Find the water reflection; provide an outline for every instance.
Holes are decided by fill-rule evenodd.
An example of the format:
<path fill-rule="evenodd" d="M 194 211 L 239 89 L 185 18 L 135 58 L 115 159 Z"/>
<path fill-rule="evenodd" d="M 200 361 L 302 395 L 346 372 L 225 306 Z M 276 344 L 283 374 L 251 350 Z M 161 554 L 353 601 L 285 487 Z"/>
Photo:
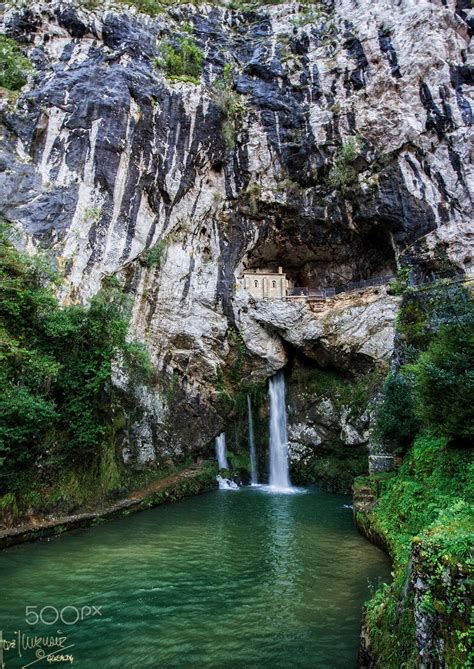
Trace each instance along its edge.
<path fill-rule="evenodd" d="M 273 495 L 252 488 L 231 492 L 216 492 L 70 534 L 53 541 L 20 546 L 0 553 L 0 566 L 3 576 L 3 596 L 0 602 L 0 618 L 4 635 L 22 627 L 26 606 L 102 605 L 103 617 L 85 621 L 69 631 L 75 645 L 74 666 L 78 669 L 202 667 L 206 669 L 265 667 L 285 669 L 289 667 L 347 669 L 355 665 L 362 600 L 368 596 L 367 579 L 389 574 L 384 555 L 361 538 L 352 526 L 350 511 L 341 507 L 348 499 L 315 491 L 302 495 Z M 28 630 L 39 635 L 51 630 L 39 624 Z M 7 663 L 8 669 L 23 666 L 13 659 Z"/>

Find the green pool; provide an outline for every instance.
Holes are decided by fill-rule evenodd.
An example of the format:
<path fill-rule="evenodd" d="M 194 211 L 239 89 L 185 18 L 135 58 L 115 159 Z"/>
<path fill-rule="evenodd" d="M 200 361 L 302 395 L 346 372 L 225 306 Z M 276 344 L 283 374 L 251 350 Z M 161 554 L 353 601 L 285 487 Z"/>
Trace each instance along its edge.
<path fill-rule="evenodd" d="M 310 490 L 300 494 L 278 495 L 247 487 L 238 491 L 217 491 L 45 541 L 11 548 L 0 553 L 1 593 L 0 612 L 4 668 L 70 666 L 80 669 L 253 668 L 282 668 L 348 669 L 355 666 L 362 604 L 370 594 L 370 588 L 389 577 L 389 564 L 383 553 L 359 536 L 353 526 L 348 497 Z"/>

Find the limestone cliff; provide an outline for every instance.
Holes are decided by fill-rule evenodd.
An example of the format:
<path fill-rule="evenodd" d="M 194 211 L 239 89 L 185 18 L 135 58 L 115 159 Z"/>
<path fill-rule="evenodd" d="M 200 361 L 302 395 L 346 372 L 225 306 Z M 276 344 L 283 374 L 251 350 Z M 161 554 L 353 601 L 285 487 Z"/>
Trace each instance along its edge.
<path fill-rule="evenodd" d="M 121 4 L 106 2 L 77 3 L 54 0 L 7 7 L 3 17 L 3 31 L 23 45 L 35 69 L 19 98 L 2 102 L 1 214 L 20 229 L 26 249 L 49 248 L 65 278 L 63 301 L 86 300 L 98 290 L 104 277 L 116 275 L 133 298 L 132 335 L 145 342 L 158 373 L 156 387 L 139 393 L 141 416 L 130 421 L 122 436 L 124 460 L 145 463 L 177 460 L 191 450 L 202 451 L 230 418 L 217 400 L 229 366 L 248 382 L 263 380 L 297 355 L 345 374 L 356 374 L 390 362 L 398 300 L 383 288 L 356 296 L 340 296 L 321 311 L 313 311 L 307 302 L 255 301 L 237 286 L 243 268 L 274 268 L 282 264 L 295 286 L 326 287 L 391 274 L 404 265 L 416 280 L 441 270 L 468 271 L 472 264 L 472 166 L 470 162 L 472 77 L 470 38 L 473 11 L 459 1 L 326 0 L 315 4 L 290 3 L 237 9 L 222 6 L 178 4 L 153 18 Z M 178 49 L 183 39 L 190 39 L 205 54 L 199 82 L 168 78 L 162 64 L 164 44 Z M 352 427 L 345 417 L 338 422 L 343 441 L 365 443 L 366 424 Z M 296 426 L 293 436 L 300 446 L 306 438 Z M 126 388 L 128 381 L 117 372 L 117 382 Z"/>

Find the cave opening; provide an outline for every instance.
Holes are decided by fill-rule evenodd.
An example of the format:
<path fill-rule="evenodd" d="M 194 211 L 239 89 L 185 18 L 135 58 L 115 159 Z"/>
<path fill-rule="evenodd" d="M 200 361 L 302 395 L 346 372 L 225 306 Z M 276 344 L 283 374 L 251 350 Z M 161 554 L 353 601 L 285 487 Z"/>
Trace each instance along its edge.
<path fill-rule="evenodd" d="M 309 289 L 336 288 L 355 282 L 395 275 L 396 269 L 396 262 L 394 249 L 389 231 L 375 223 L 353 230 L 347 227 L 322 226 L 316 223 L 289 222 L 277 219 L 264 225 L 254 246 L 248 253 L 243 262 L 246 271 L 275 273 L 282 266 L 291 287 L 304 287 Z"/>

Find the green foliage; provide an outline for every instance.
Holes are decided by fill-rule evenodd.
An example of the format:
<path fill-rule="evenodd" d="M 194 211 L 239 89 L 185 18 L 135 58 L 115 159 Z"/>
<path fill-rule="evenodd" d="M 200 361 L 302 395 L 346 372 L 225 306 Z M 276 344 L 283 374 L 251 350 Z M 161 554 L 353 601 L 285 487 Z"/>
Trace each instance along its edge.
<path fill-rule="evenodd" d="M 446 666 L 466 666 L 468 624 L 467 578 L 472 548 L 474 487 L 474 461 L 471 453 L 448 446 L 446 439 L 426 433 L 416 439 L 398 474 L 378 480 L 379 493 L 377 504 L 369 514 L 358 514 L 358 521 L 383 538 L 388 545 L 394 561 L 395 577 L 393 583 L 384 587 L 376 593 L 367 606 L 366 615 L 372 642 L 372 651 L 379 666 L 396 669 L 405 662 L 407 666 L 416 666 L 416 651 L 413 591 L 409 587 L 410 569 L 422 573 L 428 587 L 417 605 L 423 612 L 440 616 L 439 634 L 444 638 Z M 368 483 L 365 479 L 355 483 L 366 487 Z M 375 480 L 372 476 L 369 482 L 374 487 Z"/>
<path fill-rule="evenodd" d="M 403 295 L 407 288 L 410 275 L 410 268 L 406 267 L 402 267 L 397 271 L 397 275 L 395 280 L 391 282 L 389 288 L 391 294 L 396 295 Z"/>
<path fill-rule="evenodd" d="M 462 326 L 465 321 L 469 324 L 474 312 L 471 294 L 462 284 L 439 281 L 408 290 L 404 294 L 397 325 L 397 330 L 400 336 L 400 343 L 405 346 L 412 347 L 420 351 L 425 350 L 432 339 L 443 325 L 452 324 Z"/>
<path fill-rule="evenodd" d="M 358 172 L 354 164 L 360 154 L 361 148 L 361 141 L 358 135 L 348 139 L 337 151 L 331 171 L 328 180 L 329 185 L 333 188 L 339 190 L 343 193 L 347 192 L 350 188 L 356 184 Z"/>
<path fill-rule="evenodd" d="M 245 112 L 245 108 L 240 95 L 234 90 L 234 65 L 231 63 L 226 63 L 224 67 L 222 78 L 216 80 L 213 86 L 213 99 L 219 110 L 223 119 L 222 128 L 223 135 L 226 146 L 231 149 L 235 147 L 235 137 L 239 126 Z"/>
<path fill-rule="evenodd" d="M 378 412 L 377 433 L 387 445 L 406 448 L 410 440 L 418 433 L 399 471 L 387 477 L 373 476 L 356 482 L 355 488 L 371 488 L 378 499 L 370 511 L 356 513 L 358 522 L 371 535 L 381 538 L 388 547 L 394 560 L 395 576 L 393 583 L 379 590 L 366 607 L 366 624 L 370 632 L 371 652 L 378 666 L 395 669 L 401 666 L 418 666 L 414 609 L 427 616 L 436 639 L 427 666 L 474 667 L 473 636 L 469 626 L 468 572 L 472 569 L 472 538 L 474 530 L 474 466 L 472 450 L 468 449 L 474 433 L 471 397 L 474 389 L 473 354 L 474 317 L 471 296 L 463 286 L 440 283 L 405 292 L 398 324 L 399 352 L 405 364 L 387 378 L 384 389 L 384 398 Z M 410 584 L 420 576 L 425 584 L 425 591 L 416 597 Z"/>
<path fill-rule="evenodd" d="M 378 438 L 388 447 L 395 450 L 406 447 L 421 426 L 437 430 L 439 434 L 452 440 L 473 438 L 474 433 L 472 404 L 469 399 L 474 389 L 474 313 L 471 299 L 463 288 L 449 287 L 445 290 L 437 288 L 431 292 L 407 294 L 404 298 L 397 326 L 400 337 L 400 346 L 406 361 L 397 372 L 389 375 L 385 383 L 383 400 L 378 409 L 376 431 Z"/>
<path fill-rule="evenodd" d="M 399 372 L 389 374 L 384 385 L 382 402 L 377 411 L 376 430 L 376 437 L 386 445 L 394 449 L 408 444 L 415 435 L 419 426 L 419 422 L 415 413 L 415 402 L 413 396 L 414 380 L 409 376 Z"/>
<path fill-rule="evenodd" d="M 119 4 L 129 7 L 134 7 L 141 13 L 146 14 L 152 17 L 155 17 L 164 12 L 177 5 L 186 4 L 187 0 L 118 0 Z M 102 0 L 86 0 L 93 10 L 102 4 Z M 194 0 L 193 5 L 198 6 L 204 4 L 204 0 Z"/>
<path fill-rule="evenodd" d="M 316 366 L 310 367 L 306 364 L 295 364 L 291 376 L 289 388 L 293 403 L 309 405 L 313 402 L 325 399 L 330 401 L 337 415 L 344 415 L 350 421 L 359 419 L 370 406 L 374 396 L 381 387 L 383 380 L 383 370 L 377 369 L 348 378 L 330 369 L 322 369 Z M 334 436 L 331 440 L 325 439 L 323 443 L 312 449 L 310 456 L 302 458 L 292 465 L 292 480 L 299 485 L 305 485 L 321 479 L 327 488 L 339 492 L 350 492 L 354 478 L 367 471 L 367 446 L 345 447 L 341 440 Z"/>
<path fill-rule="evenodd" d="M 163 12 L 165 7 L 169 4 L 166 0 L 119 0 L 120 4 L 135 7 L 140 12 L 148 15 L 154 17 Z M 92 0 L 93 2 L 97 2 L 97 0 Z"/>
<path fill-rule="evenodd" d="M 398 331 L 402 334 L 404 341 L 408 345 L 419 349 L 423 349 L 429 340 L 430 334 L 428 327 L 428 316 L 426 306 L 414 296 L 408 296 L 403 304 L 399 314 L 397 326 Z"/>
<path fill-rule="evenodd" d="M 147 267 L 160 267 L 163 260 L 164 255 L 166 251 L 167 245 L 165 241 L 161 240 L 149 249 L 142 254 L 143 261 Z"/>
<path fill-rule="evenodd" d="M 376 527 L 387 540 L 397 564 L 407 562 L 412 538 L 439 518 L 441 512 L 460 500 L 474 501 L 474 465 L 471 455 L 467 456 L 466 450 L 449 447 L 446 439 L 442 437 L 435 437 L 427 432 L 417 437 L 397 476 L 385 479 L 374 519 Z"/>
<path fill-rule="evenodd" d="M 324 450 L 317 446 L 311 458 L 305 458 L 292 467 L 291 478 L 293 483 L 297 485 L 307 485 L 321 480 L 327 489 L 339 493 L 350 493 L 355 478 L 364 474 L 367 470 L 367 448 L 345 448 L 342 442 L 336 441 L 329 445 L 325 444 Z"/>
<path fill-rule="evenodd" d="M 13 40 L 4 35 L 0 35 L 0 87 L 13 91 L 18 91 L 26 84 L 28 73 L 33 69 L 29 60 L 22 52 L 19 45 Z"/>
<path fill-rule="evenodd" d="M 123 399 L 111 386 L 112 364 L 116 359 L 135 380 L 146 380 L 150 373 L 150 364 L 142 345 L 127 342 L 129 304 L 116 281 L 108 280 L 87 308 L 79 305 L 62 308 L 53 294 L 51 284 L 52 275 L 45 262 L 37 258 L 31 258 L 15 249 L 10 240 L 8 227 L 1 227 L 0 233 L 0 381 L 3 391 L 0 401 L 0 453 L 3 458 L 1 483 L 14 488 L 22 479 L 24 472 L 39 466 L 51 470 L 62 463 L 88 465 L 101 458 L 102 446 L 108 438 L 112 418 L 110 410 L 120 413 Z"/>
<path fill-rule="evenodd" d="M 302 392 L 314 395 L 318 398 L 329 398 L 338 411 L 347 406 L 350 418 L 357 418 L 367 409 L 377 389 L 381 386 L 383 378 L 383 370 L 375 369 L 367 373 L 361 374 L 352 379 L 344 378 L 334 371 L 315 367 L 310 370 L 308 377 L 303 380 Z"/>
<path fill-rule="evenodd" d="M 425 424 L 430 426 L 451 439 L 462 438 L 466 439 L 474 437 L 474 407 L 472 401 L 474 394 L 474 317 L 459 324 L 444 325 L 412 368 L 416 380 L 415 387 L 416 413 Z"/>
<path fill-rule="evenodd" d="M 244 205 L 247 205 L 251 215 L 253 216 L 257 215 L 259 208 L 259 203 L 262 193 L 262 188 L 260 184 L 254 181 L 249 183 L 246 189 L 241 193 L 241 197 Z"/>
<path fill-rule="evenodd" d="M 176 47 L 170 43 L 165 43 L 162 48 L 162 58 L 156 61 L 157 66 L 162 67 L 165 71 L 168 78 L 173 80 L 186 81 L 198 84 L 200 78 L 204 57 L 204 53 L 195 43 L 191 38 L 185 37 L 178 40 Z"/>

